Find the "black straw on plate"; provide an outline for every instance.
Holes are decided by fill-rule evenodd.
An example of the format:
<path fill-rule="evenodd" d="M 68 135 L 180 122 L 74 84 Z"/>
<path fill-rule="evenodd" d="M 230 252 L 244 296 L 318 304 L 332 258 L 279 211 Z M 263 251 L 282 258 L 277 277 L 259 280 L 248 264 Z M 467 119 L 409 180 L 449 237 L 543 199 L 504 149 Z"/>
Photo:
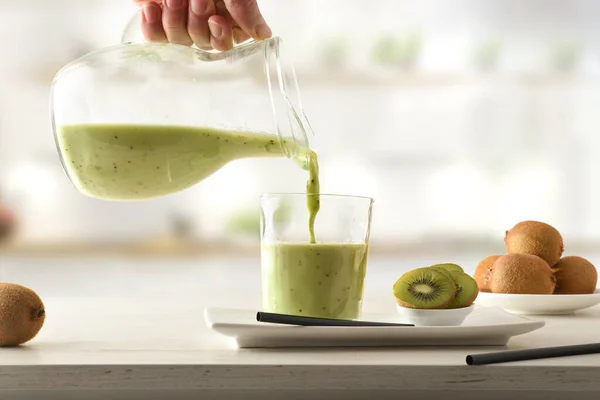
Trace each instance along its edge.
<path fill-rule="evenodd" d="M 482 365 L 507 362 L 522 361 L 538 359 L 584 355 L 595 354 L 600 353 L 600 343 L 593 343 L 589 344 L 575 345 L 541 348 L 488 353 L 467 355 L 466 360 L 467 365 Z"/>
<path fill-rule="evenodd" d="M 412 324 L 394 323 L 348 320 L 338 319 L 320 318 L 300 316 L 285 314 L 262 312 L 257 312 L 257 322 L 305 326 L 342 326 L 355 327 L 359 326 L 366 327 L 373 327 L 377 326 L 381 327 L 386 326 L 415 326 Z"/>

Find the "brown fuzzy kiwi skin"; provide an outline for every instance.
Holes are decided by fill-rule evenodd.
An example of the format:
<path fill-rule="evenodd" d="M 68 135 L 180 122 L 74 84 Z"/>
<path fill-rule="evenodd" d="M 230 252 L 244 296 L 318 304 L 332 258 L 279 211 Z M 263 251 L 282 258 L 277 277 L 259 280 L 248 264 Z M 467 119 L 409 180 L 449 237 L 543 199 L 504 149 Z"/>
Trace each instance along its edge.
<path fill-rule="evenodd" d="M 558 230 L 549 224 L 537 221 L 522 221 L 506 232 L 504 240 L 506 248 L 508 254 L 528 254 L 535 255 L 543 259 L 551 266 L 555 265 L 560 259 L 564 251 L 564 245 L 562 236 Z"/>
<path fill-rule="evenodd" d="M 404 302 L 397 298 L 395 298 L 398 305 L 400 305 L 402 307 L 408 308 L 417 309 L 417 307 L 409 303 Z"/>
<path fill-rule="evenodd" d="M 494 263 L 502 255 L 493 255 L 487 257 L 480 261 L 475 270 L 474 274 L 474 278 L 478 285 L 480 292 L 490 292 L 490 280 L 492 272 L 492 268 Z"/>
<path fill-rule="evenodd" d="M 500 257 L 494 262 L 492 274 L 490 282 L 490 288 L 493 293 L 528 294 L 553 294 L 556 284 L 556 279 L 551 268 L 544 260 L 537 256 L 528 254 L 508 254 Z"/>
<path fill-rule="evenodd" d="M 552 269 L 556 278 L 556 285 L 555 294 L 591 294 L 595 292 L 598 279 L 598 273 L 594 265 L 585 258 L 578 256 L 567 256 L 562 258 Z"/>
<path fill-rule="evenodd" d="M 28 288 L 14 283 L 0 282 L 0 346 L 17 346 L 26 343 L 35 337 L 43 326 L 45 319 L 46 311 L 43 303 L 39 296 L 32 290 Z"/>

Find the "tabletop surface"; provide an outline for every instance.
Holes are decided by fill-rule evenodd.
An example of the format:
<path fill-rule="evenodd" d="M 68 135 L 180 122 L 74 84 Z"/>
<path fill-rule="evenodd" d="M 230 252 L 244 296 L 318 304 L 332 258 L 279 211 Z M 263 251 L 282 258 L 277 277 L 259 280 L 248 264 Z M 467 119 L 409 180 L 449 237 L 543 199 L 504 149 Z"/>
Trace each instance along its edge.
<path fill-rule="evenodd" d="M 255 291 L 245 291 L 240 287 L 225 291 L 219 279 L 205 279 L 201 290 L 144 294 L 133 296 L 103 296 L 90 292 L 89 296 L 58 295 L 42 296 L 47 310 L 47 320 L 42 330 L 34 340 L 21 348 L 0 348 L 0 390 L 55 390 L 74 387 L 85 389 L 248 389 L 289 388 L 369 389 L 442 390 L 453 388 L 531 390 L 577 390 L 600 391 L 600 354 L 527 361 L 480 367 L 466 366 L 466 354 L 503 350 L 505 347 L 448 347 L 237 349 L 233 341 L 207 328 L 203 316 L 205 307 L 260 307 Z M 545 319 L 546 326 L 536 331 L 511 338 L 507 347 L 514 349 L 598 342 L 600 329 L 600 306 L 573 315 L 533 317 Z M 366 312 L 394 312 L 393 302 L 371 286 L 364 305 Z M 221 270 L 221 278 L 234 272 Z"/>

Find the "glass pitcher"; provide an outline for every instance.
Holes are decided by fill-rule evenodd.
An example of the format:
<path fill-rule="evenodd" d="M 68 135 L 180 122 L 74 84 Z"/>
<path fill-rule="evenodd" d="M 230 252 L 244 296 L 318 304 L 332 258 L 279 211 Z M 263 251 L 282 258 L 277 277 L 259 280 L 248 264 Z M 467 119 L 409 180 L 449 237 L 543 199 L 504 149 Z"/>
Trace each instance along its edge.
<path fill-rule="evenodd" d="M 149 199 L 181 191 L 203 180 L 233 160 L 252 157 L 289 157 L 305 169 L 309 169 L 311 140 L 314 135 L 302 108 L 294 68 L 284 57 L 282 40 L 277 37 L 262 41 L 251 40 L 225 52 L 204 51 L 193 47 L 161 43 L 148 43 L 132 40 L 133 35 L 140 36 L 137 15 L 127 27 L 121 44 L 90 53 L 63 67 L 56 75 L 51 87 L 51 112 L 53 132 L 63 168 L 72 183 L 83 194 L 104 200 L 127 201 Z"/>

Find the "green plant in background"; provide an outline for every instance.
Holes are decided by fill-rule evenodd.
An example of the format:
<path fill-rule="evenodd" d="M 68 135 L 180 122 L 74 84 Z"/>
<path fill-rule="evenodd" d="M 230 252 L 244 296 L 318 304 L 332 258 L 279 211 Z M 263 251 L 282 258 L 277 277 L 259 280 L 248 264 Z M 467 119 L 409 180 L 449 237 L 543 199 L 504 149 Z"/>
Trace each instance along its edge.
<path fill-rule="evenodd" d="M 396 37 L 390 35 L 386 35 L 375 42 L 372 49 L 372 57 L 374 61 L 378 64 L 385 66 L 389 66 L 394 65 L 398 57 L 397 55 L 399 46 L 398 41 Z"/>
<path fill-rule="evenodd" d="M 272 218 L 274 224 L 279 225 L 279 224 L 283 224 L 285 220 L 289 219 L 290 216 L 292 211 L 292 208 L 290 204 L 284 200 L 281 200 L 281 202 L 279 206 L 275 211 Z"/>
<path fill-rule="evenodd" d="M 237 210 L 231 215 L 227 221 L 227 231 L 232 234 L 239 235 L 254 235 L 259 233 L 260 225 L 259 210 L 255 208 L 246 208 Z"/>
<path fill-rule="evenodd" d="M 376 41 L 372 49 L 371 56 L 375 63 L 387 67 L 398 67 L 402 69 L 408 69 L 413 68 L 417 61 L 422 49 L 422 38 L 420 34 L 414 33 L 407 36 L 403 39 L 389 34 L 382 37 Z"/>
<path fill-rule="evenodd" d="M 583 50 L 581 45 L 575 42 L 569 41 L 562 41 L 552 45 L 550 51 L 550 64 L 557 70 L 563 72 L 568 72 L 573 70 L 577 65 L 581 57 Z"/>
<path fill-rule="evenodd" d="M 260 232 L 260 206 L 254 206 L 252 207 L 244 207 L 237 210 L 229 217 L 226 223 L 227 230 L 230 234 L 242 236 L 258 235 Z M 276 225 L 284 222 L 289 216 L 291 212 L 291 208 L 289 204 L 285 202 L 282 202 L 273 215 L 273 221 Z"/>
<path fill-rule="evenodd" d="M 342 37 L 337 37 L 335 38 L 331 38 L 323 43 L 319 50 L 318 56 L 321 63 L 327 68 L 338 69 L 344 67 L 347 61 L 349 45 L 347 39 Z"/>
<path fill-rule="evenodd" d="M 473 61 L 477 69 L 484 71 L 488 71 L 496 69 L 498 65 L 502 48 L 502 44 L 500 40 L 495 38 L 488 38 L 477 45 L 474 51 L 473 57 Z"/>

